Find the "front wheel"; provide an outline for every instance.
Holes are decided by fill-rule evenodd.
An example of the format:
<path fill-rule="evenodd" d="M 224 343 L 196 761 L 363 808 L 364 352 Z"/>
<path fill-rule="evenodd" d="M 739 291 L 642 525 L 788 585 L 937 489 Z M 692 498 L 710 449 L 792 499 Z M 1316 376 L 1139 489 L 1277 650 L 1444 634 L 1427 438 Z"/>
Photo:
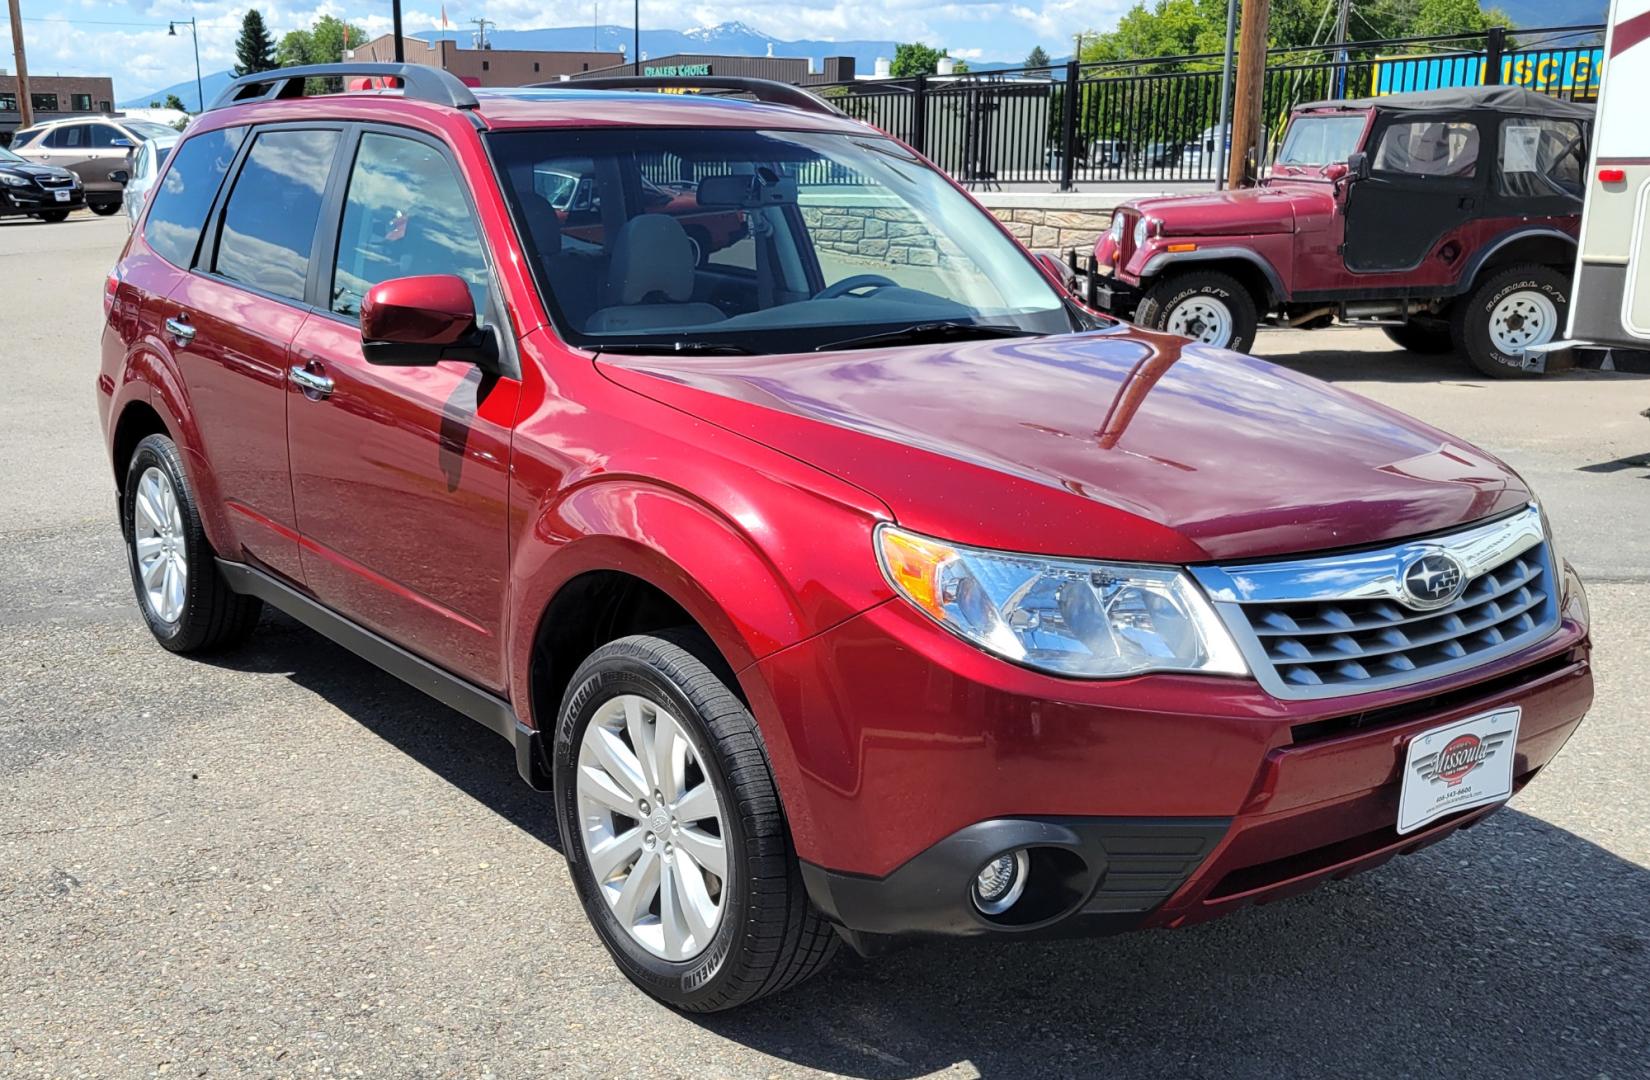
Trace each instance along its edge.
<path fill-rule="evenodd" d="M 1136 311 L 1135 321 L 1144 327 L 1188 337 L 1203 344 L 1244 352 L 1252 346 L 1258 323 L 1258 312 L 1255 299 L 1243 285 L 1230 275 L 1217 271 L 1187 271 L 1163 278 L 1146 291 Z"/>
<path fill-rule="evenodd" d="M 1452 337 L 1474 368 L 1483 375 L 1497 379 L 1531 377 L 1542 373 L 1523 366 L 1527 350 L 1553 341 L 1564 327 L 1568 308 L 1569 276 L 1550 266 L 1531 264 L 1510 267 L 1490 275 L 1465 299 L 1455 305 L 1451 322 Z"/>
<path fill-rule="evenodd" d="M 255 627 L 262 609 L 260 600 L 234 593 L 219 572 L 175 443 L 157 433 L 141 439 L 129 463 L 123 494 L 123 521 L 132 580 L 142 614 L 156 640 L 170 651 L 181 653 L 205 652 L 229 647 L 245 639 Z"/>
<path fill-rule="evenodd" d="M 59 223 L 66 220 L 70 216 L 70 211 L 66 210 L 47 210 L 39 213 L 35 216 L 48 223 Z"/>
<path fill-rule="evenodd" d="M 639 988 L 665 1003 L 692 1012 L 714 1012 L 738 1006 L 786 988 L 825 967 L 839 939 L 808 900 L 759 731 L 749 711 L 708 664 L 718 663 L 707 641 L 696 632 L 668 631 L 620 639 L 596 650 L 576 671 L 563 701 L 554 741 L 554 784 L 558 821 L 572 878 L 586 914 L 620 968 Z"/>

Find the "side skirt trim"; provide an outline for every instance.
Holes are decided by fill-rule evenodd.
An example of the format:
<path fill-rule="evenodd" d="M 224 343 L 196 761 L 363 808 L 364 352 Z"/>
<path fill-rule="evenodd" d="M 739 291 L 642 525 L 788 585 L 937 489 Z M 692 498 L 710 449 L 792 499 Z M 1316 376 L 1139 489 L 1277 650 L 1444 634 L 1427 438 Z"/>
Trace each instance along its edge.
<path fill-rule="evenodd" d="M 450 673 L 303 594 L 256 567 L 219 558 L 216 565 L 234 592 L 255 596 L 378 667 L 516 744 L 517 769 L 528 783 L 541 790 L 548 790 L 548 770 L 543 766 L 539 733 L 519 720 L 509 702 Z"/>

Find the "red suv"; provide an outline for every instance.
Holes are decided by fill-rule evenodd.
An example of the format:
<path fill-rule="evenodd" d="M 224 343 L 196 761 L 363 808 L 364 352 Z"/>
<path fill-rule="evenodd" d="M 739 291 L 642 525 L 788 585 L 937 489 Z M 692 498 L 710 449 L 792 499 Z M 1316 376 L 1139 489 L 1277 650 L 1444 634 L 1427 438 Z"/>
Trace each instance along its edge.
<path fill-rule="evenodd" d="M 1364 869 L 1480 821 L 1541 769 L 1577 727 L 1593 696 L 1586 599 L 1524 481 L 1495 458 L 1376 404 L 1261 361 L 1094 317 L 962 191 L 909 148 L 793 88 L 712 77 L 680 95 L 576 88 L 472 91 L 432 68 L 354 65 L 280 70 L 240 79 L 182 140 L 109 282 L 99 395 L 138 604 L 160 644 L 179 653 L 223 649 L 251 634 L 263 603 L 279 608 L 513 741 L 522 777 L 552 795 L 570 873 L 592 923 L 624 972 L 651 995 L 688 1010 L 725 1009 L 790 985 L 823 966 L 841 939 L 866 952 L 906 935 L 1020 936 L 1182 926 Z M 651 185 L 693 190 L 693 211 L 742 216 L 741 238 L 706 254 L 647 196 Z M 590 175 L 593 224 L 571 239 L 534 177 Z M 305 98 L 305 79 L 347 74 L 399 79 L 401 89 Z"/>

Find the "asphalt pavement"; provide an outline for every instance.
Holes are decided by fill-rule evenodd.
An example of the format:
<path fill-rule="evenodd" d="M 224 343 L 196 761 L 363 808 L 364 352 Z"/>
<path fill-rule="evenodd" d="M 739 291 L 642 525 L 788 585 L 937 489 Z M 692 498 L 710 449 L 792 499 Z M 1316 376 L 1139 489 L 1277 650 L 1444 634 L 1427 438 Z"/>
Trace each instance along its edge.
<path fill-rule="evenodd" d="M 759 1077 L 831 1074 L 894 1080 L 917 1077 L 1640 1076 L 1650 1074 L 1650 753 L 1645 712 L 1650 545 L 1650 378 L 1583 372 L 1531 383 L 1488 383 L 1455 360 L 1408 356 L 1371 330 L 1263 334 L 1257 351 L 1418 415 L 1504 456 L 1530 478 L 1557 519 L 1560 545 L 1590 581 L 1600 695 L 1591 717 L 1546 774 L 1482 826 L 1371 873 L 1199 928 L 1070 943 L 921 945 L 867 963 L 845 955 L 823 978 L 738 1014 L 694 1019 L 656 1005 L 622 980 L 583 919 L 565 870 L 547 800 L 518 783 L 509 745 L 282 617 L 270 616 L 249 648 L 209 663 L 172 656 L 150 642 L 130 593 L 93 406 L 102 283 L 126 235 L 123 221 L 77 215 L 61 225 L 0 221 L 0 356 L 6 383 L 0 401 L 0 815 L 0 1076 Z"/>

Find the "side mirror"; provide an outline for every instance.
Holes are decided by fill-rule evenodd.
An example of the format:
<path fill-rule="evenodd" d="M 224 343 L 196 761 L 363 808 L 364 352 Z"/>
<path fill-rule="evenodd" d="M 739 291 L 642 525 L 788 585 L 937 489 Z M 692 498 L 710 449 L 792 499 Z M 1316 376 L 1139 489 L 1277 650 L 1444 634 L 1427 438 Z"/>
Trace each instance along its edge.
<path fill-rule="evenodd" d="M 110 181 L 124 185 L 128 183 L 130 179 L 129 173 L 125 170 L 115 170 L 110 172 L 109 177 Z"/>
<path fill-rule="evenodd" d="M 1034 255 L 1035 260 L 1047 275 L 1057 282 L 1066 293 L 1076 295 L 1076 275 L 1070 266 L 1045 251 Z"/>
<path fill-rule="evenodd" d="M 1352 179 L 1357 180 L 1367 179 L 1370 173 L 1369 159 L 1367 153 L 1363 151 L 1357 151 L 1349 155 L 1347 162 L 1348 173 Z"/>
<path fill-rule="evenodd" d="M 404 277 L 385 281 L 372 287 L 363 299 L 360 312 L 363 356 L 370 363 L 388 366 L 430 366 L 449 359 L 490 367 L 497 359 L 497 341 L 492 331 L 478 325 L 469 286 L 458 276 L 445 274 Z"/>
<path fill-rule="evenodd" d="M 131 149 L 136 145 L 132 140 L 122 137 L 116 137 L 110 140 L 110 145 L 115 148 Z"/>

